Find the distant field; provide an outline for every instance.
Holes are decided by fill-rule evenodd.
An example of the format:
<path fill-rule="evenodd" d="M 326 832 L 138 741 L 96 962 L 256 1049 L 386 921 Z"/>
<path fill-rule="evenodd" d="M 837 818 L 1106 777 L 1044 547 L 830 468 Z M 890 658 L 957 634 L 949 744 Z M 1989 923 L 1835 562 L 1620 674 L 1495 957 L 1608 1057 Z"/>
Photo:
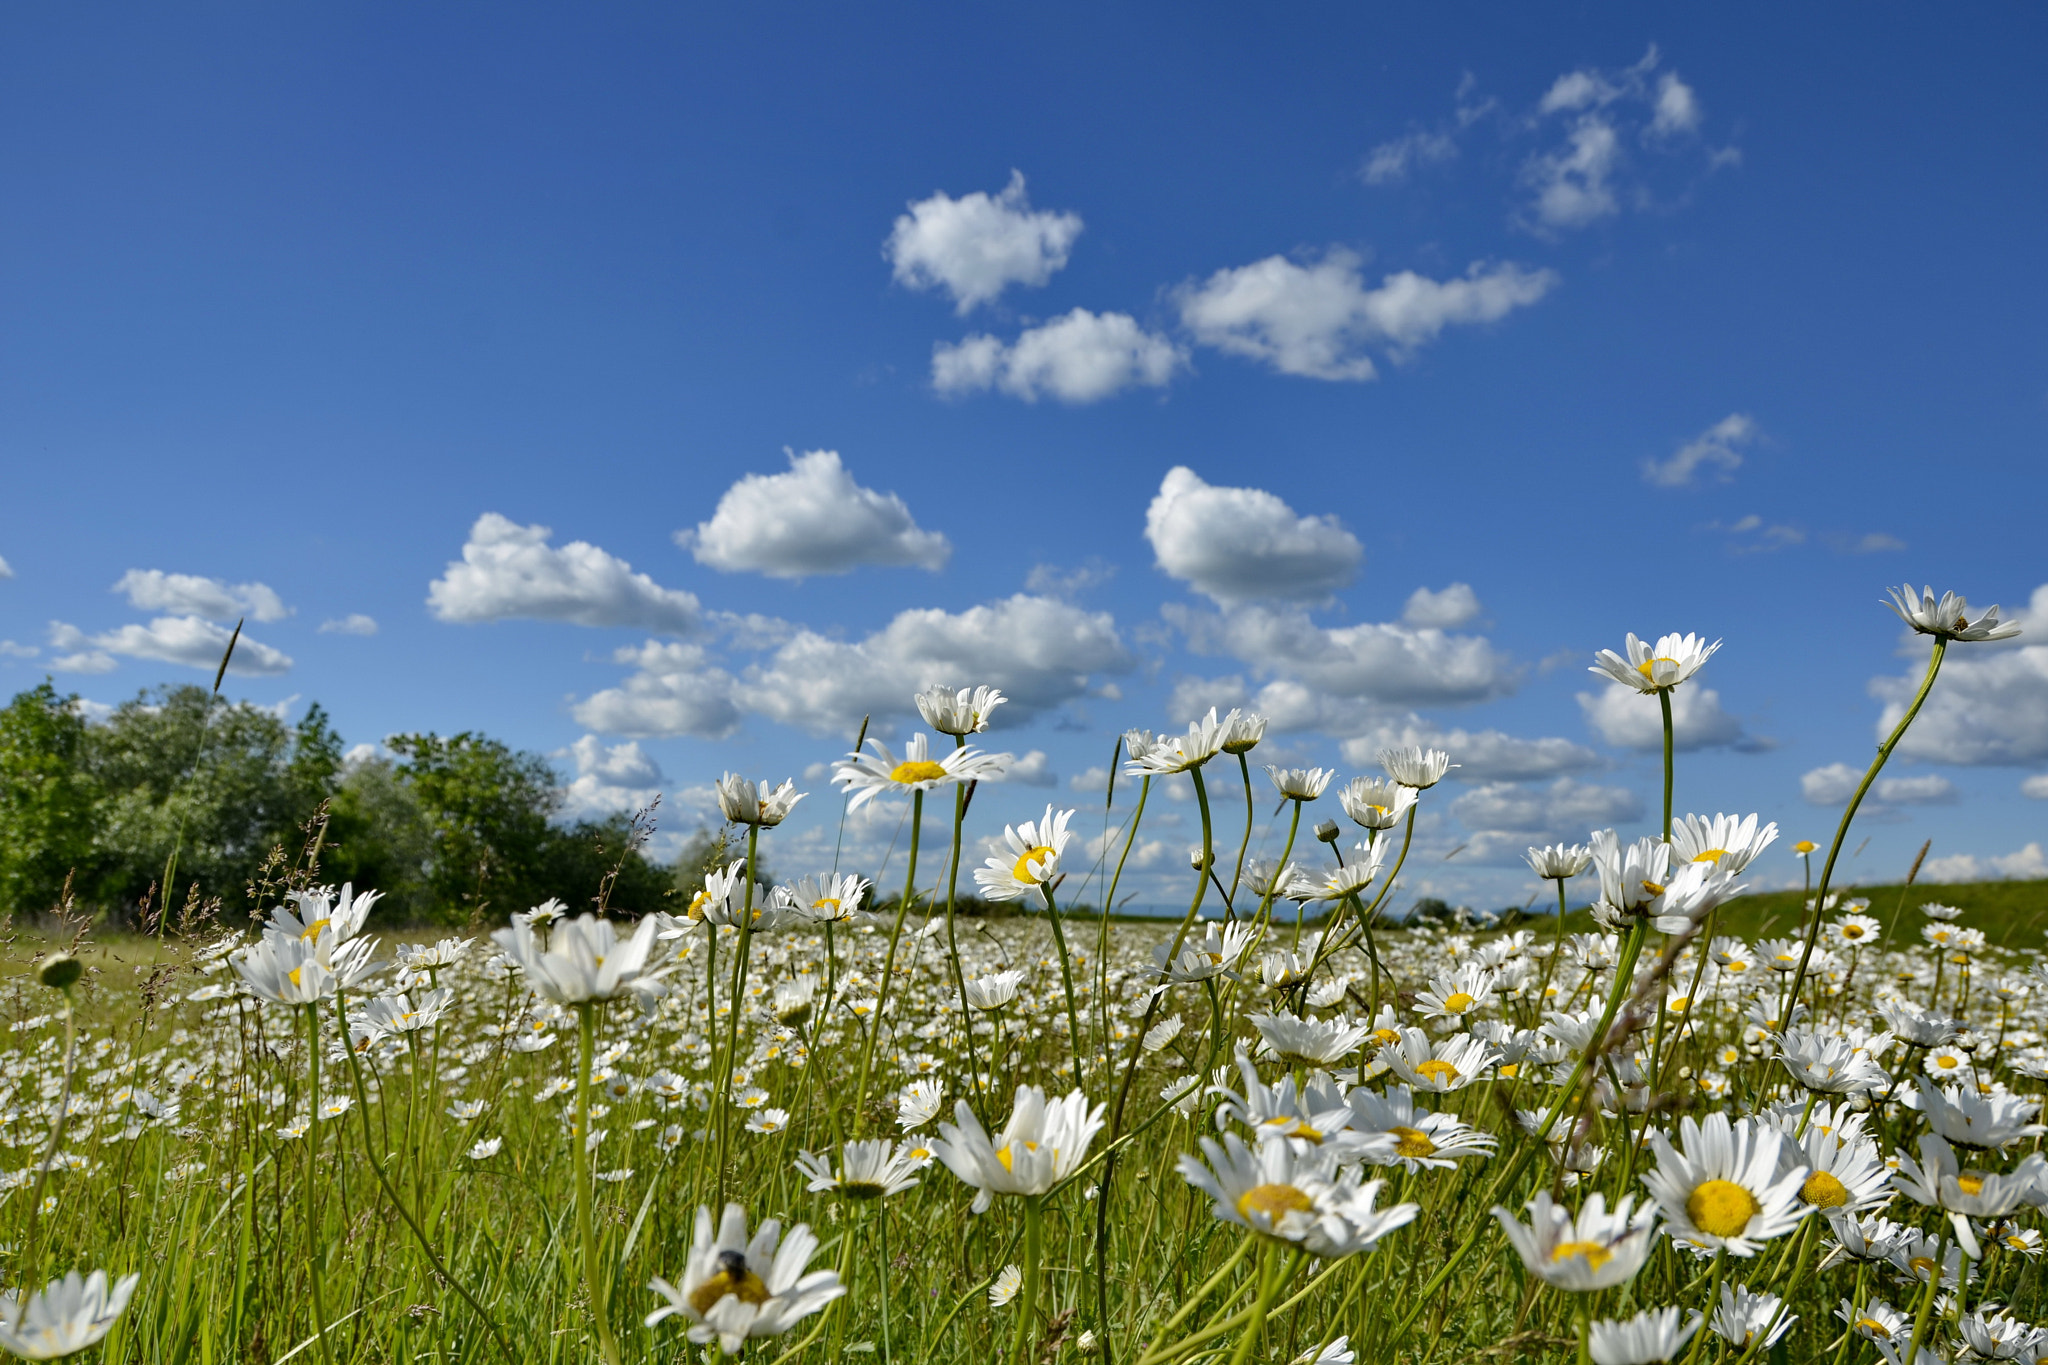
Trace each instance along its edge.
<path fill-rule="evenodd" d="M 1943 884 L 1893 885 L 1844 889 L 1843 898 L 1866 898 L 1871 902 L 1866 912 L 1882 921 L 1893 943 L 1918 941 L 1921 904 L 1934 901 L 1963 909 L 1959 923 L 1982 930 L 1993 943 L 2012 949 L 2048 949 L 2043 933 L 2048 930 L 2048 880 Z M 1754 938 L 1793 934 L 1800 925 L 1804 893 L 1797 890 L 1746 895 L 1722 907 L 1716 931 Z M 1588 912 L 1580 907 L 1567 918 L 1567 933 L 1595 927 Z M 1534 916 L 1546 925 L 1549 916 Z"/>

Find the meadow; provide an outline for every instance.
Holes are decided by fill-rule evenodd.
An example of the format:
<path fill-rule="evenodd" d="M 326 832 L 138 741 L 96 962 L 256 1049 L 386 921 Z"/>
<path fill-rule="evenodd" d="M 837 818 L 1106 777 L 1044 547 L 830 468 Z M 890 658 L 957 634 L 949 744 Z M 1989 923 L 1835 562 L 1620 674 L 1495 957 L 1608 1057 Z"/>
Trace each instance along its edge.
<path fill-rule="evenodd" d="M 1392 749 L 1374 774 L 1268 769 L 1288 837 L 1277 861 L 1244 858 L 1253 821 L 1210 806 L 1203 771 L 1214 762 L 1248 782 L 1265 721 L 1236 712 L 1122 743 L 1124 822 L 1101 863 L 1110 905 L 1155 782 L 1187 773 L 1202 817 L 1182 918 L 1151 924 L 1062 911 L 1060 889 L 1083 862 L 1070 810 L 1004 829 L 1006 853 L 966 868 L 973 784 L 999 778 L 1005 757 L 974 747 L 1001 694 L 933 688 L 916 699 L 930 730 L 899 753 L 872 739 L 836 767 L 841 799 L 904 801 L 914 836 L 893 900 L 855 871 L 758 881 L 797 790 L 726 775 L 718 792 L 738 842 L 686 905 L 632 919 L 551 900 L 447 937 L 381 932 L 374 892 L 323 878 L 317 820 L 258 924 L 98 936 L 85 918 L 15 933 L 1 990 L 0 1223 L 12 1292 L 0 1305 L 0 1347 L 38 1360 L 97 1350 L 110 1362 L 632 1361 L 1187 1362 L 1744 1361 L 2048 1360 L 2041 1304 L 2045 1037 L 2038 886 L 1870 889 L 1874 911 L 1830 887 L 1857 813 L 1852 800 L 1830 845 L 1788 845 L 1752 815 L 1687 815 L 1669 742 L 1661 832 L 1529 851 L 1562 905 L 1597 883 L 1592 910 L 1489 930 L 1390 918 L 1415 822 L 1455 755 Z M 1594 661 L 1665 706 L 1717 647 L 1675 634 Z M 1923 700 L 1948 648 L 2011 633 L 1964 602 L 1904 593 L 1899 614 L 1933 641 Z M 1812 894 L 1745 897 L 1744 872 L 1804 859 Z M 1019 912 L 975 919 L 954 912 L 968 891 Z M 953 832 L 919 851 L 927 799 Z M 1878 752 L 1866 789 L 1918 709 Z"/>

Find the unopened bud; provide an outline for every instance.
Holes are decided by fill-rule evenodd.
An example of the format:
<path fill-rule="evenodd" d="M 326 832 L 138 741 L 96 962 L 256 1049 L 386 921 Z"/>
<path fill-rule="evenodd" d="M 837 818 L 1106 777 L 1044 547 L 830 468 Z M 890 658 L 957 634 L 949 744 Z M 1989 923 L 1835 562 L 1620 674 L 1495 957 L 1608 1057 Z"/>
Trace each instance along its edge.
<path fill-rule="evenodd" d="M 37 971 L 41 984 L 56 989 L 67 990 L 79 980 L 83 972 L 83 963 L 67 952 L 58 952 L 44 959 Z"/>
<path fill-rule="evenodd" d="M 1333 844 L 1341 837 L 1342 831 L 1338 823 L 1334 820 L 1325 820 L 1316 826 L 1314 832 L 1316 838 L 1323 842 Z"/>

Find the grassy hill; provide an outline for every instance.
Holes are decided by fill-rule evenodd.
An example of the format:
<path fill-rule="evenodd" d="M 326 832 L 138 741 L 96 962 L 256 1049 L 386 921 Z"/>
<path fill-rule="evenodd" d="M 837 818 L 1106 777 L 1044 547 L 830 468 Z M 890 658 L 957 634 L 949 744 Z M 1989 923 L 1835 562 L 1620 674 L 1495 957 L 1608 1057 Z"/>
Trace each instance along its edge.
<path fill-rule="evenodd" d="M 1964 912 L 1956 923 L 1982 930 L 1993 944 L 2014 949 L 2048 949 L 2048 880 L 1901 885 L 1841 888 L 1842 898 L 1866 898 L 1871 902 L 1866 912 L 1885 924 L 1889 943 L 1919 942 L 1919 925 L 1926 921 L 1917 908 L 1927 901 L 1957 906 Z M 1800 928 L 1804 893 L 1796 890 L 1745 895 L 1721 908 L 1717 931 L 1753 938 L 1794 934 Z M 1567 933 L 1596 927 L 1584 907 L 1567 917 Z M 1550 916 L 1531 916 L 1532 920 L 1549 926 Z"/>

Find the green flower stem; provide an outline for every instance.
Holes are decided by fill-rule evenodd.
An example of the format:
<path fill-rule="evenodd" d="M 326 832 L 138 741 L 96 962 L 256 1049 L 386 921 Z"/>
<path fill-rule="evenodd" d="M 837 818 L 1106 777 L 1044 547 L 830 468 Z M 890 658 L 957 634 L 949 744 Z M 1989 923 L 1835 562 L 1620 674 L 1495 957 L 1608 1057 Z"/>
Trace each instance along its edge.
<path fill-rule="evenodd" d="M 917 789 L 912 792 L 911 834 L 905 883 L 889 941 L 875 1012 L 864 1046 L 853 1114 L 854 1131 L 859 1132 L 862 1125 L 875 1045 L 881 1031 L 893 983 L 894 965 L 906 915 L 915 893 L 915 881 L 920 844 L 923 790 Z"/>
<path fill-rule="evenodd" d="M 1236 1249 L 1201 1286 L 1196 1289 L 1176 1312 L 1159 1329 L 1144 1354 L 1149 1357 L 1157 1353 L 1167 1337 L 1187 1319 L 1220 1285 L 1235 1269 L 1257 1242 L 1256 1234 L 1247 1231 Z"/>
<path fill-rule="evenodd" d="M 22 1285 L 17 1297 L 15 1328 L 19 1330 L 31 1295 L 32 1283 L 40 1278 L 33 1252 L 50 1167 L 61 1145 L 68 1118 L 68 1110 L 76 1059 L 76 1029 L 71 989 L 66 987 L 62 989 L 65 1032 L 65 1054 L 63 1077 L 49 1141 L 38 1166 L 37 1177 L 29 1206 L 28 1225 L 22 1246 L 21 1271 Z"/>
<path fill-rule="evenodd" d="M 1674 756 L 1674 729 L 1671 696 L 1671 688 L 1658 688 L 1662 720 L 1663 742 L 1663 819 L 1662 826 L 1664 843 L 1670 843 L 1673 816 Z"/>
<path fill-rule="evenodd" d="M 1917 1362 L 1920 1349 L 1927 1337 L 1938 1287 L 1943 1276 L 1945 1249 L 1943 1236 L 1937 1234 L 1935 1256 L 1916 1316 L 1914 1329 L 1909 1347 L 1903 1358 L 1908 1362 Z"/>
<path fill-rule="evenodd" d="M 1109 1018 L 1110 1004 L 1107 977 L 1110 948 L 1110 917 L 1115 907 L 1115 896 L 1123 868 L 1131 850 L 1149 793 L 1149 776 L 1141 784 L 1139 801 L 1128 827 L 1126 841 L 1104 899 L 1099 917 L 1096 995 L 1101 1054 L 1107 1063 L 1112 1051 Z M 1105 806 L 1105 842 L 1107 838 L 1108 812 L 1112 808 L 1115 770 L 1120 759 L 1122 740 L 1119 736 L 1113 754 Z"/>
<path fill-rule="evenodd" d="M 729 1004 L 729 1022 L 718 1087 L 712 1100 L 716 1108 L 717 1145 L 714 1178 L 715 1193 L 712 1207 L 722 1209 L 725 1202 L 725 1186 L 731 1122 L 731 1083 L 736 1063 L 736 1053 L 744 990 L 749 967 L 758 833 L 759 825 L 749 823 L 743 904 Z"/>
<path fill-rule="evenodd" d="M 579 1044 L 576 1102 L 576 1122 L 571 1141 L 575 1189 L 575 1213 L 592 1318 L 606 1365 L 621 1365 L 621 1355 L 607 1318 L 608 1284 L 602 1272 L 592 1218 L 592 1180 L 589 1148 L 589 1103 L 597 1003 L 587 1001 L 578 1004 Z"/>
<path fill-rule="evenodd" d="M 1255 821 L 1255 812 L 1251 790 L 1247 754 L 1242 752 L 1237 755 L 1239 759 L 1245 803 L 1246 819 L 1244 834 L 1241 841 L 1230 891 L 1226 899 L 1233 900 L 1240 883 L 1250 838 Z"/>
<path fill-rule="evenodd" d="M 1724 1275 L 1727 1256 L 1726 1249 L 1718 1249 L 1716 1253 L 1704 1311 L 1691 1348 L 1686 1357 L 1686 1365 L 1696 1365 L 1707 1340 L 1712 1333 L 1711 1320 L 1719 1304 L 1720 1290 Z"/>
<path fill-rule="evenodd" d="M 1073 1049 L 1076 1085 L 1083 1079 L 1081 1063 L 1083 1044 L 1079 1026 L 1069 955 L 1052 886 L 1041 883 L 1040 889 L 1045 901 L 1059 958 L 1069 1029 L 1070 1044 Z"/>
<path fill-rule="evenodd" d="M 324 1276 L 320 1244 L 320 1195 L 324 1182 L 318 1169 L 318 1157 L 322 1130 L 320 1110 L 321 1059 L 318 1029 L 319 1007 L 316 1001 L 307 1005 L 307 1037 L 309 1068 L 310 1121 L 306 1141 L 306 1263 L 311 1286 L 316 1332 L 323 1356 L 330 1365 L 334 1362 L 332 1344 L 328 1341 L 323 1282 Z"/>
<path fill-rule="evenodd" d="M 1931 691 L 1945 655 L 1946 638 L 1936 636 L 1925 677 L 1913 701 L 1882 745 L 1845 809 L 1824 863 L 1818 886 L 1811 898 L 1811 914 L 1799 963 L 1780 1011 L 1780 1020 L 1789 1026 L 1791 1005 L 1797 1001 L 1818 936 L 1823 906 L 1836 862 L 1861 802 L 1896 746 L 1917 715 Z"/>
<path fill-rule="evenodd" d="M 1025 1360 L 1025 1352 L 1036 1309 L 1040 1272 L 1042 1229 L 1041 1197 L 1027 1195 L 1023 1200 L 1024 1234 L 1021 1289 L 1012 1306 L 1017 1310 L 1017 1320 L 1011 1351 L 1007 1359 L 1010 1365 L 1016 1365 Z"/>
<path fill-rule="evenodd" d="M 1245 1330 L 1230 1360 L 1230 1365 L 1245 1365 L 1259 1345 L 1269 1308 L 1280 1287 L 1285 1284 L 1301 1254 L 1291 1249 L 1285 1255 L 1284 1269 L 1280 1248 L 1272 1247 L 1266 1250 L 1257 1292 Z"/>
<path fill-rule="evenodd" d="M 958 999 L 969 1071 L 969 1093 L 973 1098 L 973 1107 L 979 1112 L 982 1092 L 978 1082 L 979 1070 L 973 1035 L 973 1012 L 967 1001 L 964 985 L 964 971 L 958 947 L 955 924 L 957 883 L 962 847 L 962 836 L 966 803 L 966 791 L 963 785 L 955 784 L 954 819 L 949 857 L 945 924 L 949 961 Z M 965 736 L 956 736 L 956 749 L 965 747 Z"/>

